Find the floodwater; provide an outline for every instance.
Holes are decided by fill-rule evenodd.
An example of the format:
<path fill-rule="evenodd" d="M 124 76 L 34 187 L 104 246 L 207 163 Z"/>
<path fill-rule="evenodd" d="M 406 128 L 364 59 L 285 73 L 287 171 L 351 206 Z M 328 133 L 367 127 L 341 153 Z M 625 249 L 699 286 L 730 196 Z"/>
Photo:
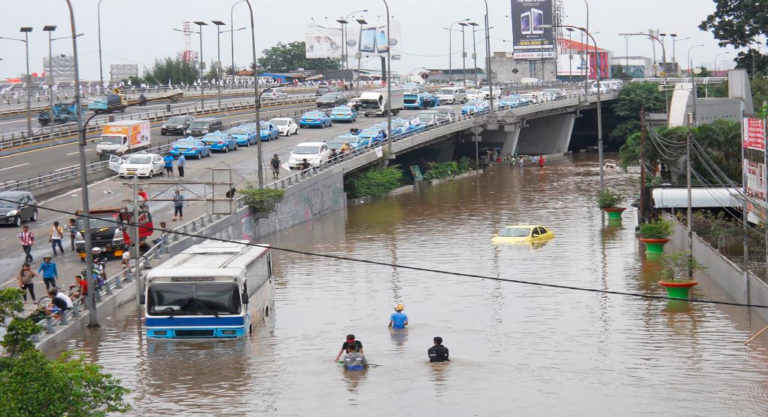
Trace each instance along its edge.
<path fill-rule="evenodd" d="M 65 347 L 81 349 L 130 387 L 131 415 L 216 416 L 243 415 L 307 416 L 502 416 L 587 416 L 650 415 L 681 416 L 768 416 L 768 339 L 763 337 L 747 348 L 742 343 L 764 323 L 744 309 L 703 304 L 675 306 L 662 301 L 540 287 L 332 259 L 275 251 L 276 315 L 252 337 L 238 341 L 156 341 L 143 338 L 133 303 L 123 307 L 116 317 L 103 319 L 103 327 L 73 341 Z M 497 166 L 483 175 L 442 183 L 336 213 L 267 238 L 275 246 L 401 265 L 510 279 L 621 291 L 659 294 L 654 263 L 645 260 L 634 235 L 634 209 L 624 212 L 623 226 L 604 225 L 593 195 L 598 183 L 597 165 L 588 157 L 549 163 L 544 169 Z M 543 224 L 553 229 L 557 237 L 543 246 L 493 246 L 489 237 L 501 227 L 519 222 Z M 354 333 L 363 343 L 371 367 L 363 372 L 344 372 L 333 361 L 347 333 Z M 428 364 L 426 353 L 433 336 L 442 336 L 453 360 L 449 363 Z M 393 333 L 386 327 L 394 302 L 402 302 L 411 322 L 407 331 Z M 634 176 L 610 170 L 605 178 L 608 186 L 634 196 Z M 724 299 L 723 293 L 702 279 L 695 296 Z"/>

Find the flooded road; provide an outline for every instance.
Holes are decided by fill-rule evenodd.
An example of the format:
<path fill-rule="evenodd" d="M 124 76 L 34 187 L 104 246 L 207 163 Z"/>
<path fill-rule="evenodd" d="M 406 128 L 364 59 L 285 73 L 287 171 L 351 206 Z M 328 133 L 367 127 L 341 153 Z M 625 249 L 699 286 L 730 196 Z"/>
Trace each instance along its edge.
<path fill-rule="evenodd" d="M 583 415 L 768 416 L 768 350 L 765 336 L 747 348 L 742 343 L 764 323 L 744 309 L 701 304 L 680 311 L 662 301 L 531 286 L 323 258 L 275 251 L 276 315 L 252 337 L 238 341 L 156 341 L 143 338 L 133 303 L 124 307 L 116 317 L 104 319 L 102 328 L 70 342 L 66 347 L 81 349 L 130 387 L 131 415 L 420 416 Z M 439 184 L 340 212 L 272 236 L 266 241 L 278 247 L 419 267 L 504 278 L 620 291 L 660 293 L 653 263 L 645 263 L 634 233 L 634 210 L 625 211 L 623 226 L 604 225 L 594 199 L 598 181 L 596 164 L 587 158 L 548 164 L 544 169 L 498 166 L 483 175 Z M 489 237 L 501 227 L 519 222 L 541 224 L 554 230 L 556 238 L 542 246 L 493 246 Z M 361 373 L 343 372 L 333 361 L 347 333 L 354 333 L 363 343 L 371 368 Z M 451 363 L 428 364 L 426 352 L 434 336 L 442 336 L 451 354 Z M 386 327 L 395 302 L 402 302 L 411 322 L 407 331 L 393 332 Z M 608 186 L 634 196 L 634 177 L 612 170 L 605 177 Z M 704 282 L 693 293 L 698 297 L 726 299 L 717 288 Z"/>

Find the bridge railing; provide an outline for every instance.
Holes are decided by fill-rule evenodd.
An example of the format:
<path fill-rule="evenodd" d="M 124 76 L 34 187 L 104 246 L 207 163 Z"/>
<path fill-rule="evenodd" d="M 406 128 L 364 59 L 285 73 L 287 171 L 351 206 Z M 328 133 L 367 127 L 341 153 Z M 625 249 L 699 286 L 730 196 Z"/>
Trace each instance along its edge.
<path fill-rule="evenodd" d="M 215 104 L 204 109 L 198 108 L 198 103 L 191 103 L 183 107 L 177 107 L 169 111 L 163 110 L 150 111 L 142 113 L 114 115 L 107 118 L 94 119 L 87 128 L 86 132 L 99 132 L 104 124 L 110 123 L 109 119 L 120 120 L 148 120 L 152 122 L 161 121 L 173 116 L 184 115 L 193 115 L 198 116 L 209 115 L 226 111 L 235 111 L 255 108 L 254 99 L 244 99 L 233 102 L 223 102 L 221 108 Z M 57 139 L 73 137 L 77 134 L 77 128 L 70 123 L 64 125 L 41 128 L 37 134 L 30 136 L 25 131 L 8 133 L 0 135 L 0 151 L 11 148 Z M 275 99 L 264 99 L 261 107 L 266 109 L 270 107 L 288 104 L 296 104 L 314 102 L 317 97 L 313 94 L 301 94 Z"/>

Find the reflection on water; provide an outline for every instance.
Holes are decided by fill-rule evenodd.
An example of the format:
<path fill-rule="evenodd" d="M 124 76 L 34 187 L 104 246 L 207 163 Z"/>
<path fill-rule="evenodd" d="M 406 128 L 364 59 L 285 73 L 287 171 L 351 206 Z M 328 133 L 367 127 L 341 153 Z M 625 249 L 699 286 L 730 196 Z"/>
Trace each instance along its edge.
<path fill-rule="evenodd" d="M 455 416 L 550 415 L 611 416 L 633 414 L 679 416 L 702 415 L 765 415 L 768 396 L 768 355 L 764 339 L 745 349 L 743 343 L 761 322 L 742 309 L 698 304 L 681 306 L 659 301 L 529 286 L 275 252 L 275 323 L 261 326 L 255 336 L 239 341 L 156 341 L 143 339 L 132 304 L 104 322 L 102 328 L 69 343 L 106 367 L 131 389 L 132 415 L 264 415 L 287 416 L 330 415 L 450 415 Z M 548 163 L 544 169 L 497 167 L 481 175 L 421 188 L 416 192 L 355 207 L 291 229 L 265 239 L 273 245 L 391 263 L 536 282 L 663 295 L 658 284 L 658 266 L 644 256 L 634 234 L 634 210 L 625 211 L 621 225 L 605 222 L 595 202 L 598 169 L 591 159 Z M 542 224 L 554 230 L 556 237 L 542 247 L 491 245 L 490 236 L 504 226 L 517 223 Z M 348 332 L 363 342 L 370 367 L 366 372 L 345 372 L 332 361 Z M 442 336 L 452 355 L 450 364 L 429 364 L 426 353 L 434 336 Z M 404 302 L 409 318 L 408 331 L 396 332 L 386 328 L 393 303 Z M 608 171 L 605 182 L 611 189 L 633 196 L 634 179 L 624 173 Z M 695 296 L 723 297 L 702 279 Z"/>

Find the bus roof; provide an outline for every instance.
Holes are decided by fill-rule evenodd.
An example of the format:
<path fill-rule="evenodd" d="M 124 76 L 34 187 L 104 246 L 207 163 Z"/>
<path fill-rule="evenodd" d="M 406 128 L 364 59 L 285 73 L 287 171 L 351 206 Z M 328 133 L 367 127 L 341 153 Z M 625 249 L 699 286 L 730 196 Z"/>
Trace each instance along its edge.
<path fill-rule="evenodd" d="M 222 242 L 209 240 L 191 247 L 151 270 L 147 277 L 147 279 L 169 277 L 230 277 L 235 278 L 244 277 L 244 272 L 251 263 L 268 252 L 272 248 L 268 245 L 256 246 L 247 245 L 248 241 L 228 242 Z"/>

